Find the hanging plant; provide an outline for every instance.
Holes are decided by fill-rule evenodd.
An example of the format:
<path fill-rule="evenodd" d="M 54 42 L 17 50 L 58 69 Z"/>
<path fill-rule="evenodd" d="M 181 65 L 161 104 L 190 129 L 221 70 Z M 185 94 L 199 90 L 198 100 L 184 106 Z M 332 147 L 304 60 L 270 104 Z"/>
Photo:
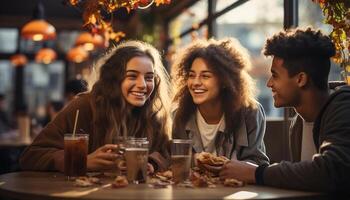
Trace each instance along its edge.
<path fill-rule="evenodd" d="M 337 53 L 334 58 L 334 62 L 341 63 L 345 61 L 349 58 L 350 40 L 350 0 L 311 0 L 319 4 L 322 10 L 325 17 L 326 17 L 324 23 L 332 25 L 333 29 L 330 35 L 336 47 Z"/>
<path fill-rule="evenodd" d="M 126 8 L 128 12 L 134 9 L 145 9 L 149 7 L 154 3 L 158 6 L 161 4 L 170 4 L 171 0 L 67 0 L 71 6 L 82 8 L 83 12 L 83 16 L 84 26 L 91 30 L 92 33 L 96 33 L 100 34 L 104 36 L 106 40 L 111 40 L 118 41 L 126 35 L 121 32 L 115 32 L 113 29 L 111 20 L 110 22 L 104 18 L 102 13 L 112 14 L 116 9 L 122 8 Z"/>
<path fill-rule="evenodd" d="M 345 81 L 349 83 L 347 74 L 350 74 L 350 0 L 311 0 L 314 2 L 319 4 L 322 10 L 325 17 L 326 17 L 324 22 L 331 25 L 333 28 L 332 33 L 331 31 L 330 36 L 336 48 L 336 54 L 333 58 L 333 61 L 340 64 L 343 69 L 344 77 Z"/>

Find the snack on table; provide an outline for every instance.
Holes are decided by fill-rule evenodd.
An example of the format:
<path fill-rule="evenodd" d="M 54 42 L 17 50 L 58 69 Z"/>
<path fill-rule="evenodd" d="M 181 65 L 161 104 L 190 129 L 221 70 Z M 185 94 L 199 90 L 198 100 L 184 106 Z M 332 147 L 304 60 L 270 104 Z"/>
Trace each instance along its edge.
<path fill-rule="evenodd" d="M 172 171 L 168 170 L 167 171 L 159 172 L 157 172 L 155 176 L 161 180 L 164 181 L 172 179 L 173 177 Z"/>
<path fill-rule="evenodd" d="M 101 184 L 101 182 L 99 178 L 93 177 L 88 177 L 84 176 L 82 177 L 78 177 L 75 181 L 74 185 L 80 187 L 86 187 L 91 186 L 95 184 Z"/>
<path fill-rule="evenodd" d="M 231 178 L 229 179 L 225 179 L 224 184 L 224 186 L 231 187 L 240 187 L 244 186 L 244 182 L 242 181 L 236 180 L 238 179 Z"/>
<path fill-rule="evenodd" d="M 112 187 L 115 188 L 119 188 L 126 187 L 128 184 L 128 182 L 125 176 L 117 176 L 112 184 Z"/>
<path fill-rule="evenodd" d="M 210 153 L 206 152 L 203 152 L 199 153 L 196 159 L 197 159 L 199 165 L 202 164 L 206 164 L 212 166 L 223 166 L 229 159 L 223 156 L 216 156 Z"/>

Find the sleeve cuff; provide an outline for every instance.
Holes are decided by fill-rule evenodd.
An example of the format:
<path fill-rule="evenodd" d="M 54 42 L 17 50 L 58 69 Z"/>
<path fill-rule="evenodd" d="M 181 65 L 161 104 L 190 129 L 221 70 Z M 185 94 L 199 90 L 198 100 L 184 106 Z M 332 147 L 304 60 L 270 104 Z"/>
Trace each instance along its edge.
<path fill-rule="evenodd" d="M 259 185 L 264 185 L 264 181 L 263 177 L 265 168 L 269 166 L 269 165 L 265 163 L 266 164 L 259 165 L 256 170 L 255 173 L 256 184 Z"/>

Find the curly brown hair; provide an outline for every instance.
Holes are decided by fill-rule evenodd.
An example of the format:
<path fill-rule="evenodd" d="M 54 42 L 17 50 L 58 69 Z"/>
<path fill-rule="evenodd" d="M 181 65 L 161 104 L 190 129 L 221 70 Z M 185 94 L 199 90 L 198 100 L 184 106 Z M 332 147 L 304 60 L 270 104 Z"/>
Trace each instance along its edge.
<path fill-rule="evenodd" d="M 325 90 L 328 89 L 328 77 L 330 69 L 330 57 L 335 56 L 335 47 L 330 38 L 322 33 L 320 30 L 315 30 L 310 27 L 304 29 L 300 28 L 283 31 L 277 33 L 267 40 L 263 52 L 265 56 L 275 56 L 283 59 L 283 66 L 287 69 L 289 77 L 291 77 L 301 72 L 305 72 L 311 79 L 314 85 L 321 90 Z"/>
<path fill-rule="evenodd" d="M 93 97 L 95 114 L 94 116 L 95 134 L 96 138 L 93 138 L 94 142 L 97 147 L 102 145 L 111 141 L 114 136 L 120 136 L 147 137 L 150 142 L 151 149 L 157 149 L 161 152 L 166 149 L 166 142 L 171 128 L 170 121 L 168 116 L 170 104 L 169 91 L 169 77 L 161 61 L 161 57 L 158 51 L 152 45 L 139 41 L 126 41 L 113 48 L 103 57 L 102 57 L 97 65 L 99 78 L 93 86 L 91 93 Z M 134 108 L 128 104 L 122 94 L 121 88 L 121 84 L 125 77 L 127 61 L 137 56 L 145 56 L 151 59 L 155 73 L 155 85 L 152 93 L 144 105 L 141 107 Z"/>
<path fill-rule="evenodd" d="M 219 79 L 221 87 L 220 95 L 226 122 L 226 129 L 230 132 L 235 130 L 239 125 L 242 119 L 242 108 L 247 107 L 256 108 L 257 104 L 254 96 L 256 88 L 254 83 L 247 71 L 252 67 L 249 59 L 249 55 L 246 49 L 234 38 L 226 38 L 228 39 L 216 40 L 212 39 L 208 40 L 196 40 L 183 50 L 178 52 L 182 52 L 176 56 L 172 70 L 172 77 L 175 88 L 175 94 L 174 101 L 177 105 L 177 111 L 174 120 L 174 124 L 183 127 L 176 127 L 178 131 L 184 131 L 185 126 L 191 115 L 196 110 L 196 106 L 194 103 L 186 83 L 188 78 L 193 61 L 197 58 L 202 58 L 207 62 L 210 68 Z"/>

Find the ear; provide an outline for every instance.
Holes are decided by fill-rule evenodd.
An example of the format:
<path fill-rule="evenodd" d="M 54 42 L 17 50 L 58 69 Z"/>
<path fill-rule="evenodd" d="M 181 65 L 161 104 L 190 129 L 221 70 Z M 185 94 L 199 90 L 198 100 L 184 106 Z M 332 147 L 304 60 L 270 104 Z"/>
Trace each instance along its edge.
<path fill-rule="evenodd" d="M 297 84 L 299 87 L 303 87 L 306 86 L 306 85 L 308 81 L 308 76 L 305 72 L 301 72 L 297 74 L 296 77 Z"/>

